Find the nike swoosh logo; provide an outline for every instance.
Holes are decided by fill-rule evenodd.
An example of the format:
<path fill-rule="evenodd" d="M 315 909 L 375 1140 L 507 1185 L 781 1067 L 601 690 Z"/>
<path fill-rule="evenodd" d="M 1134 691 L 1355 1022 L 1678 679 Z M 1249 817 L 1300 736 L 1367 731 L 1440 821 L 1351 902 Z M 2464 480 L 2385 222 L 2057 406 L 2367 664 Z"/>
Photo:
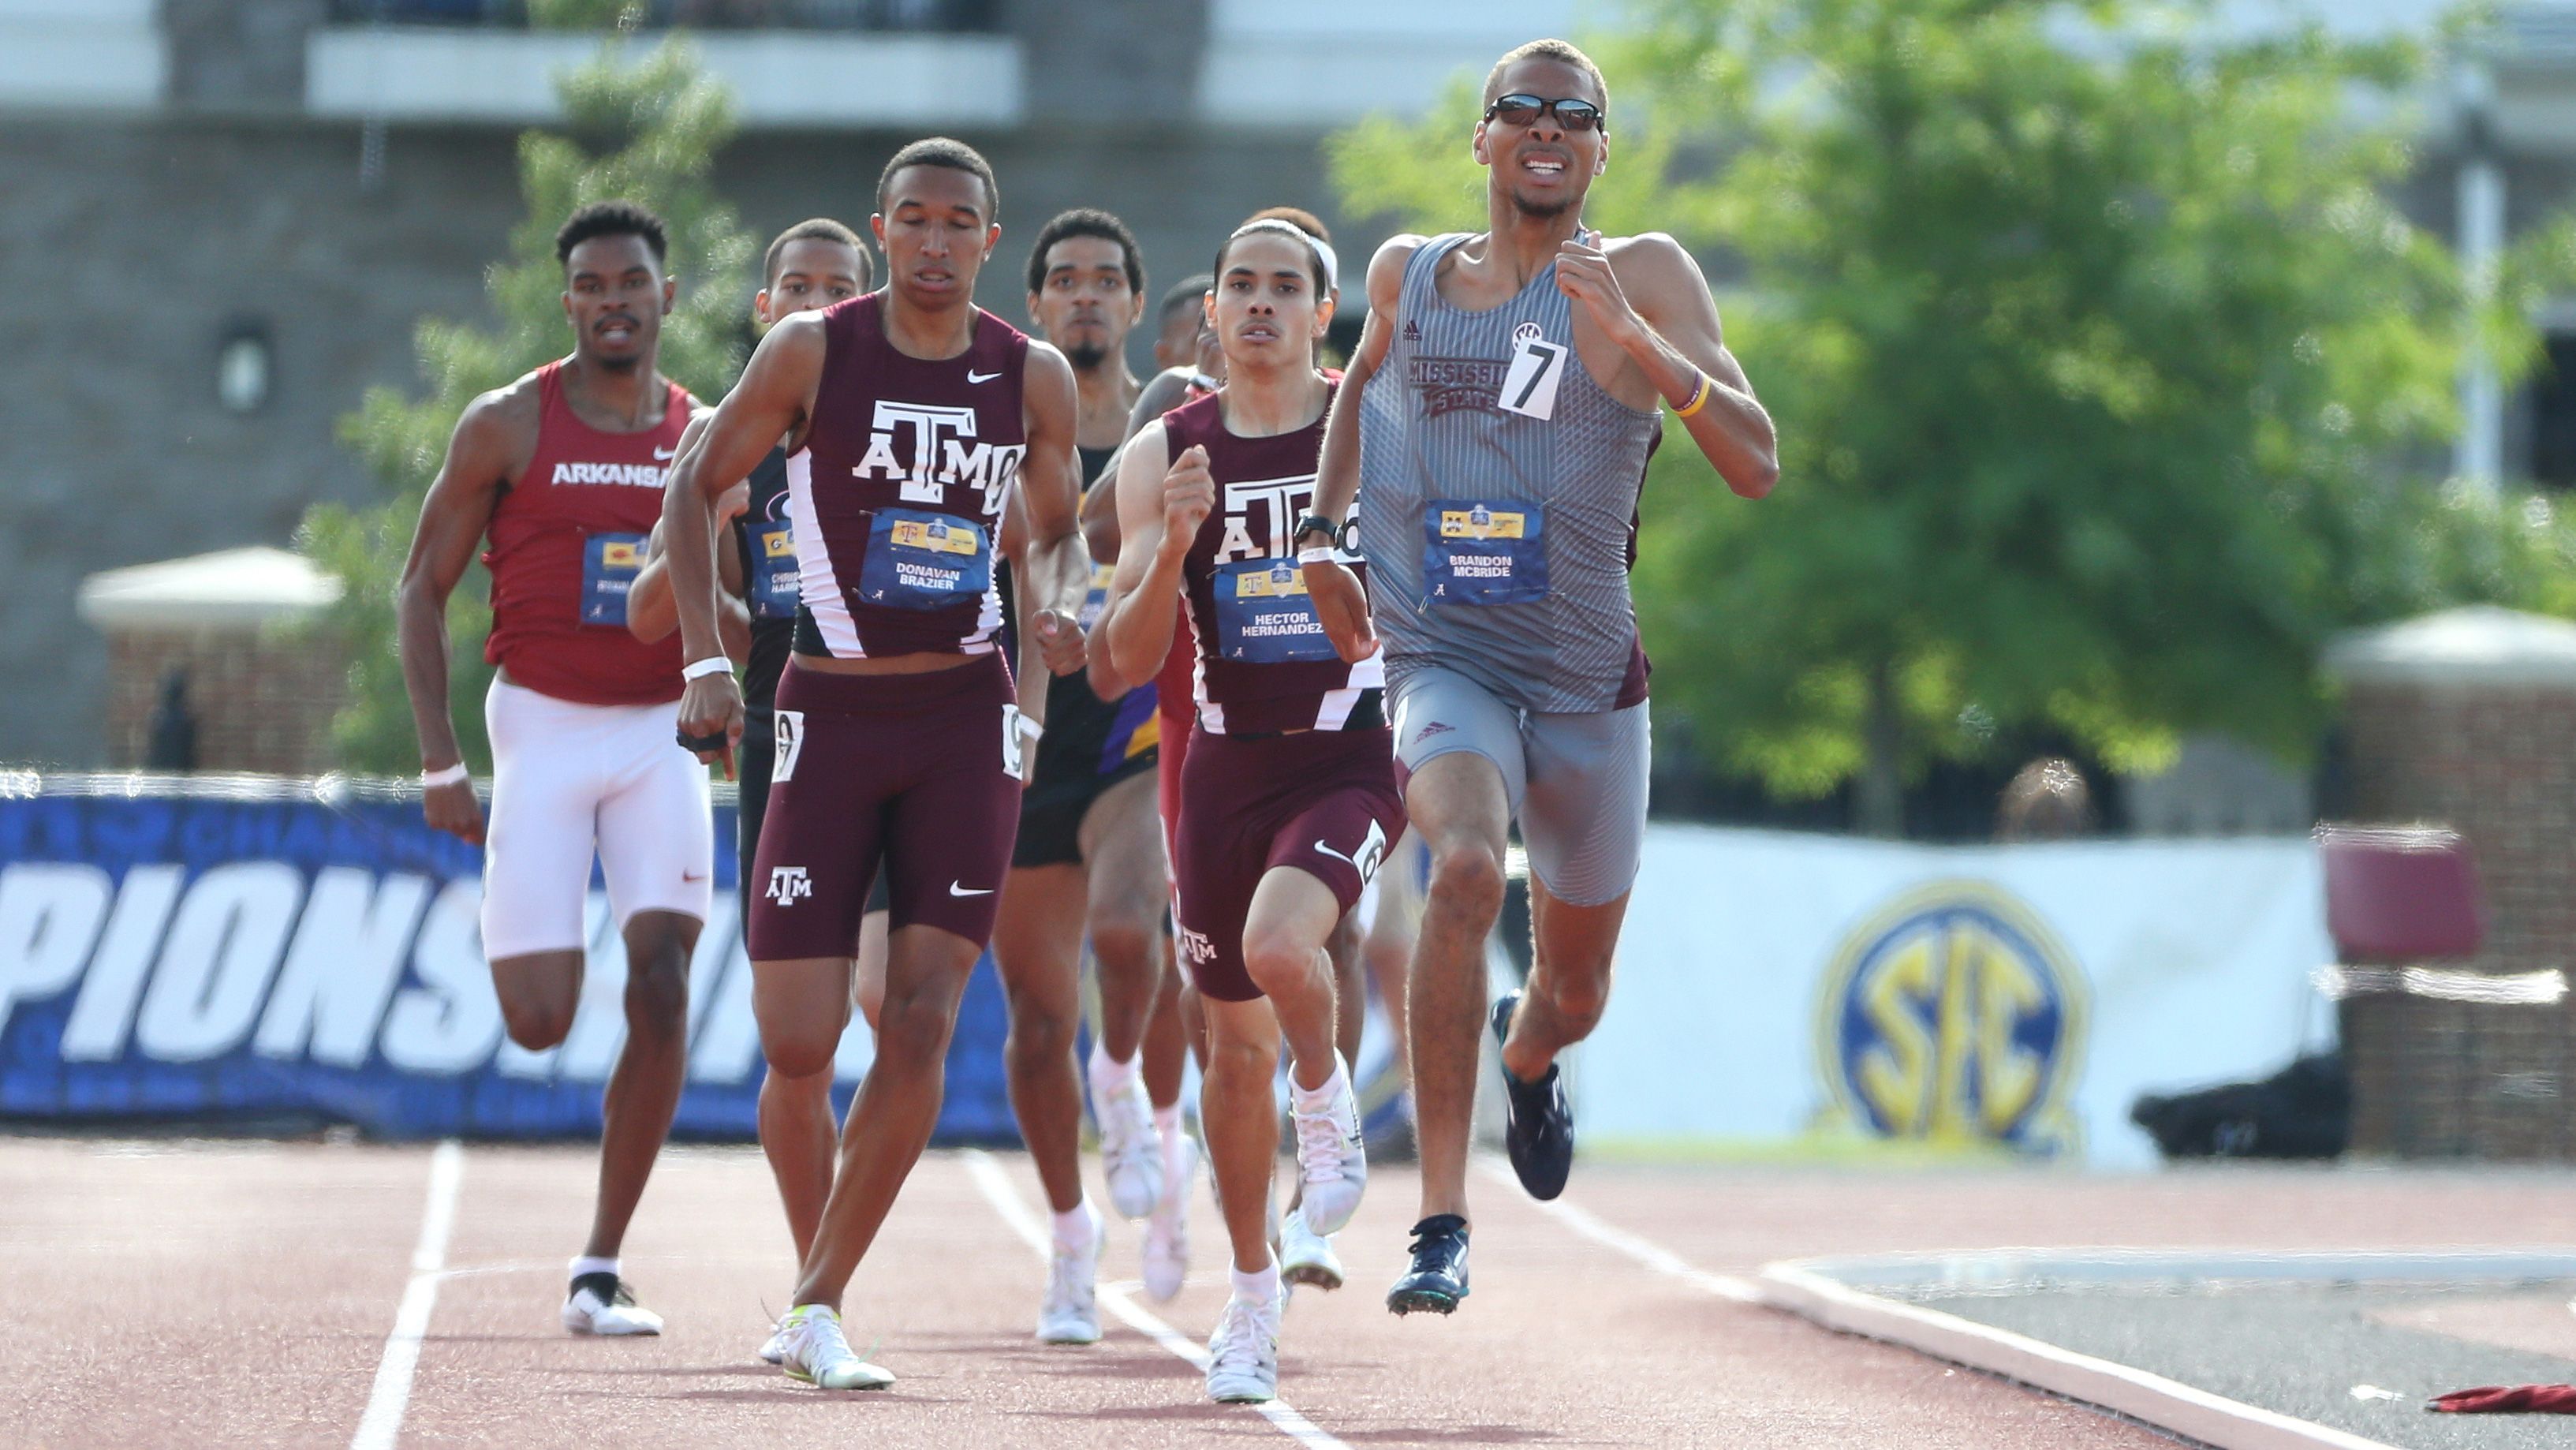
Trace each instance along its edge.
<path fill-rule="evenodd" d="M 683 883 L 696 883 L 707 879 L 707 873 L 691 873 L 683 872 L 682 877 Z"/>
<path fill-rule="evenodd" d="M 1333 858 L 1343 860 L 1346 864 L 1353 865 L 1354 871 L 1358 869 L 1356 862 L 1352 857 L 1334 850 L 1319 839 L 1314 845 L 1314 849 Z"/>
<path fill-rule="evenodd" d="M 655 461 L 668 461 L 676 457 L 676 449 L 666 450 L 658 447 L 652 450 Z"/>
<path fill-rule="evenodd" d="M 978 373 L 970 369 L 966 376 L 969 384 L 978 384 L 996 379 L 1002 375 L 999 371 L 988 373 Z"/>
<path fill-rule="evenodd" d="M 949 890 L 952 897 L 969 897 L 992 894 L 994 889 L 966 889 L 959 883 L 953 881 Z"/>

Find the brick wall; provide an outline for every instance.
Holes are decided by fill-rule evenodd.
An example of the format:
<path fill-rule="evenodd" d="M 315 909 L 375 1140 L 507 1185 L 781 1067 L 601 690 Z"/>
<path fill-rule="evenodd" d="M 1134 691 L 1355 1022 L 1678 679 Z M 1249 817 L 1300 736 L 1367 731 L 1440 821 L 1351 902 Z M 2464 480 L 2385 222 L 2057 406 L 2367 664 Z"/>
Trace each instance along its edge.
<path fill-rule="evenodd" d="M 187 701 L 196 721 L 196 766 L 200 770 L 312 775 L 331 769 L 329 724 L 345 697 L 346 663 L 339 646 L 325 639 L 251 633 L 197 634 L 119 630 L 109 636 L 104 754 L 114 766 L 143 765 L 164 676 L 175 666 L 188 671 Z"/>
<path fill-rule="evenodd" d="M 2466 838 L 2476 853 L 2487 905 L 2488 935 L 2481 954 L 2463 966 L 2500 975 L 2570 967 L 2569 944 L 2576 939 L 2576 689 L 2530 685 L 2367 681 L 2352 684 L 2347 705 L 2354 815 L 2360 822 L 2445 824 Z M 2576 1017 L 2569 1007 L 2493 1006 L 2385 995 L 2357 998 L 2343 1005 L 2344 1046 L 2355 1075 L 2354 1147 L 2366 1153 L 2499 1159 L 2576 1157 L 2576 1133 L 2566 1098 Z"/>

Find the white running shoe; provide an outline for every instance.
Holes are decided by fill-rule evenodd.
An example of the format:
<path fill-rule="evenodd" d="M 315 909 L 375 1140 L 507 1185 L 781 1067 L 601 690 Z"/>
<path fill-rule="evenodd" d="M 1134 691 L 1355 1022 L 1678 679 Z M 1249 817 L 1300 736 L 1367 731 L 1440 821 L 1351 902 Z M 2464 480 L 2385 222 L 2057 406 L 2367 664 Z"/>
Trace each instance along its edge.
<path fill-rule="evenodd" d="M 860 1359 L 847 1342 L 838 1313 L 824 1305 L 806 1305 L 793 1308 L 779 1326 L 783 1369 L 788 1376 L 830 1390 L 865 1390 L 886 1388 L 895 1381 L 892 1373 Z"/>
<path fill-rule="evenodd" d="M 1278 1254 L 1283 1279 L 1287 1284 L 1311 1286 L 1326 1291 L 1338 1290 L 1345 1282 L 1344 1269 L 1328 1236 L 1315 1233 L 1307 1223 L 1302 1205 L 1290 1210 L 1282 1219 Z"/>
<path fill-rule="evenodd" d="M 1097 1269 L 1105 1241 L 1105 1227 L 1095 1221 L 1091 1243 L 1082 1249 L 1070 1249 L 1057 1242 L 1051 1254 L 1048 1284 L 1035 1336 L 1041 1344 L 1086 1345 L 1098 1342 L 1102 1337 L 1095 1297 Z"/>
<path fill-rule="evenodd" d="M 1150 1216 L 1160 1200 L 1167 1180 L 1152 1117 L 1153 1110 L 1140 1072 L 1131 1071 L 1124 1089 L 1103 1089 L 1100 1070 L 1107 1059 L 1095 1052 L 1091 1060 L 1092 1090 L 1104 1177 L 1112 1206 L 1121 1217 L 1132 1221 Z"/>
<path fill-rule="evenodd" d="M 1336 1054 L 1337 1075 L 1342 1085 L 1339 1093 L 1323 1109 L 1310 1113 L 1301 1106 L 1291 1106 L 1303 1183 L 1302 1200 L 1306 1222 L 1315 1233 L 1329 1235 L 1342 1229 L 1355 1213 L 1365 1189 L 1367 1172 L 1358 1105 L 1347 1067 Z"/>
<path fill-rule="evenodd" d="M 1148 1220 L 1143 1247 L 1142 1283 L 1148 1296 L 1156 1303 L 1167 1303 L 1177 1295 L 1186 1281 L 1189 1253 L 1187 1211 L 1198 1154 L 1197 1142 L 1184 1130 L 1175 1132 L 1162 1146 L 1165 1192 Z"/>
<path fill-rule="evenodd" d="M 787 1336 L 783 1320 L 764 1343 L 758 1352 L 758 1356 L 761 1361 L 773 1366 L 784 1364 Z"/>
<path fill-rule="evenodd" d="M 611 1273 L 585 1274 L 575 1279 L 561 1311 L 561 1323 L 569 1333 L 608 1336 L 659 1336 L 665 1324 L 660 1316 L 639 1306 L 626 1283 Z"/>
<path fill-rule="evenodd" d="M 1284 1299 L 1275 1299 L 1266 1305 L 1254 1304 L 1229 1294 L 1227 1305 L 1208 1345 L 1210 1360 L 1205 1383 L 1211 1400 L 1221 1403 L 1260 1403 L 1275 1399 L 1278 1374 L 1278 1337 Z"/>

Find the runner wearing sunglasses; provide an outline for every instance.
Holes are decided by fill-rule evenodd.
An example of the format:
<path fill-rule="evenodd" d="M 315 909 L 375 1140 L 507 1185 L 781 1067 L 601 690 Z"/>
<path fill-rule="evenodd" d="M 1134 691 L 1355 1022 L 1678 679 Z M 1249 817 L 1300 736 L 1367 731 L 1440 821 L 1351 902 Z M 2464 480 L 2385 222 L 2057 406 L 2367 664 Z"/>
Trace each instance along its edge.
<path fill-rule="evenodd" d="M 1392 1312 L 1451 1312 L 1468 1291 L 1465 1171 L 1479 1041 L 1487 1022 L 1503 1041 L 1510 1156 L 1525 1188 L 1543 1200 L 1560 1192 L 1572 1157 L 1572 1121 L 1554 1059 L 1597 1023 L 1643 835 L 1648 771 L 1647 669 L 1628 586 L 1643 469 L 1663 434 L 1659 398 L 1737 495 L 1759 499 L 1776 479 L 1773 427 L 1724 341 L 1715 304 L 1693 258 L 1665 234 L 1607 238 L 1581 224 L 1588 183 L 1609 164 L 1606 84 L 1594 62 L 1564 41 L 1540 40 L 1506 54 L 1489 75 L 1472 149 L 1488 172 L 1486 233 L 1391 239 L 1368 269 L 1369 320 L 1329 422 L 1312 514 L 1297 525 L 1302 572 L 1321 622 L 1346 661 L 1383 651 L 1408 813 L 1431 855 L 1431 880 L 1410 976 L 1411 1034 L 1422 1194 L 1410 1268 L 1388 1295 Z M 1535 964 L 1527 986 L 1486 1010 L 1484 946 L 1504 899 L 1506 837 L 1516 817 L 1529 853 Z M 1372 566 L 1365 586 L 1332 552 L 1355 496 Z"/>

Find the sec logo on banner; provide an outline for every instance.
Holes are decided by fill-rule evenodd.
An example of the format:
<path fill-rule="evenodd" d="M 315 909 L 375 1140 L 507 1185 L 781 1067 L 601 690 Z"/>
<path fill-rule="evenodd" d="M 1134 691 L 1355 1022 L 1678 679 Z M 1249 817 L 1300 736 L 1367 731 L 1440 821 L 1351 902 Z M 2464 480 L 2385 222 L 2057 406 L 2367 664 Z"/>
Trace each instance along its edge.
<path fill-rule="evenodd" d="M 1845 939 L 1826 974 L 1819 1010 L 1818 1057 L 1837 1109 L 1849 1125 L 1876 1136 L 1963 1144 L 1986 1142 L 2047 1154 L 2079 1147 L 2068 1101 L 2084 1042 L 2086 1007 L 2083 977 L 2070 955 L 2032 910 L 1987 882 L 1947 882 L 1910 892 L 1873 914 Z"/>

